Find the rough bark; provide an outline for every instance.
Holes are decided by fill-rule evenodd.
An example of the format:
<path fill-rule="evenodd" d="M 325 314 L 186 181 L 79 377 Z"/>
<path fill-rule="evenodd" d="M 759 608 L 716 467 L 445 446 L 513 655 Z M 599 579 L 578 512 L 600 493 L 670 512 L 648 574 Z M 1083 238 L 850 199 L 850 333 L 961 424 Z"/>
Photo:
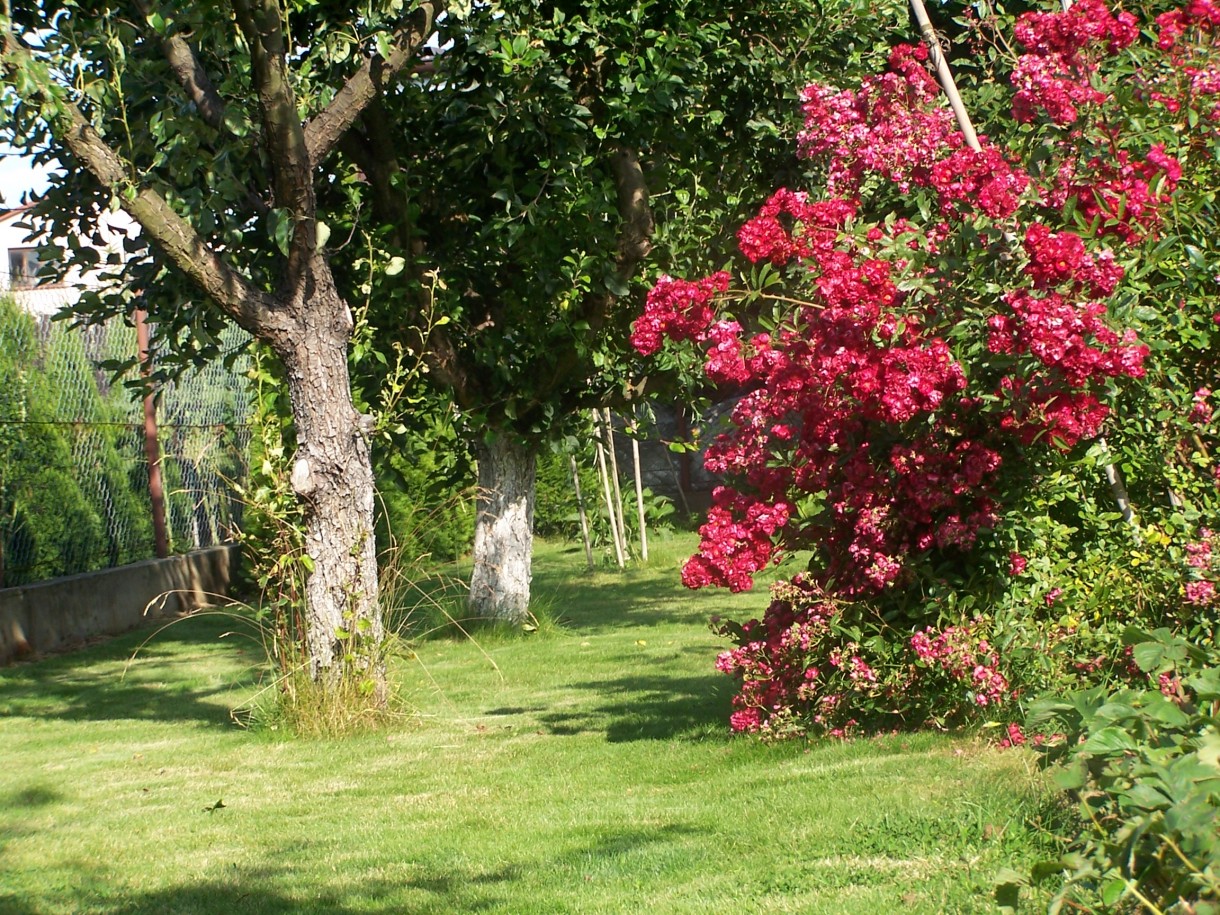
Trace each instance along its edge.
<path fill-rule="evenodd" d="M 519 623 L 527 620 L 530 592 L 537 449 L 503 436 L 491 444 L 481 443 L 477 449 L 478 471 L 478 494 L 469 610 L 477 617 Z"/>
<path fill-rule="evenodd" d="M 164 55 L 178 81 L 205 123 L 217 131 L 228 132 L 229 128 L 225 123 L 226 107 L 192 46 L 183 35 L 170 31 L 158 37 Z M 146 20 L 151 19 L 153 12 L 148 0 L 136 0 L 136 5 Z"/>
<path fill-rule="evenodd" d="M 293 460 L 291 483 L 304 508 L 305 550 L 314 565 L 305 585 L 307 640 L 312 676 L 336 676 L 344 666 L 339 663 L 350 651 L 357 665 L 372 664 L 371 671 L 381 678 L 375 650 L 384 635 L 379 602 L 374 527 L 374 482 L 368 441 L 350 394 L 347 353 L 350 327 L 346 305 L 336 289 L 328 265 L 315 255 L 308 277 L 288 309 L 301 315 L 294 333 L 278 335 L 270 341 L 285 369 L 298 448 Z"/>

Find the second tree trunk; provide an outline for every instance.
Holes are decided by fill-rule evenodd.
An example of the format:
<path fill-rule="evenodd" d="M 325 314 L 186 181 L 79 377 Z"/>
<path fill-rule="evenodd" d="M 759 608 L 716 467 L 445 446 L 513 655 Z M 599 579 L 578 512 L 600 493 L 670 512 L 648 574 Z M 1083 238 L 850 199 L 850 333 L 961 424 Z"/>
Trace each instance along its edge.
<path fill-rule="evenodd" d="M 505 437 L 499 437 L 489 444 L 480 444 L 477 450 L 478 468 L 477 512 L 473 554 L 474 567 L 470 586 L 470 610 L 475 617 L 520 623 L 528 619 L 529 613 L 536 468 L 536 449 Z"/>

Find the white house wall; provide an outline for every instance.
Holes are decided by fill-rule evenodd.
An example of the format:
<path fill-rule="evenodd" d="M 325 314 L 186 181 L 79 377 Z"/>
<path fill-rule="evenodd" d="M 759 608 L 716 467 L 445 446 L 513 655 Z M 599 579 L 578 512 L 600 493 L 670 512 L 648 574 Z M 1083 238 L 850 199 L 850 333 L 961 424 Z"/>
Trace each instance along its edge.
<path fill-rule="evenodd" d="M 30 226 L 36 224 L 27 206 L 0 213 L 0 291 L 7 291 L 19 305 L 32 314 L 39 316 L 51 316 L 79 300 L 83 288 L 100 288 L 109 282 L 116 282 L 108 273 L 116 268 L 106 266 L 106 258 L 117 254 L 121 260 L 127 256 L 123 246 L 124 240 L 139 236 L 139 226 L 124 212 L 106 212 L 99 217 L 96 238 L 86 233 L 77 233 L 81 245 L 97 250 L 100 258 L 98 266 L 91 268 L 69 262 L 54 280 L 39 278 L 36 285 L 27 286 L 10 274 L 10 252 L 15 249 L 47 247 L 39 243 L 40 233 Z M 73 253 L 62 238 L 54 242 L 69 259 Z"/>

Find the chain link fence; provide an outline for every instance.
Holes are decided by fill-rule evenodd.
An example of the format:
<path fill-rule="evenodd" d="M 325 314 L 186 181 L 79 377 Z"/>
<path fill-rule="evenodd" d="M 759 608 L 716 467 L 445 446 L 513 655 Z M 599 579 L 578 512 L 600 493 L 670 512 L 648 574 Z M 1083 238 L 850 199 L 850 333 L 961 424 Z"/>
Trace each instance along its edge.
<path fill-rule="evenodd" d="M 240 521 L 241 505 L 234 497 L 232 482 L 245 480 L 250 439 L 247 359 L 239 356 L 230 367 L 215 363 L 163 389 L 156 401 L 155 424 L 147 429 L 141 396 L 100 366 L 106 361 L 129 359 L 139 351 L 135 326 L 119 321 L 82 329 L 51 319 L 48 314 L 71 301 L 72 289 L 39 289 L 0 295 L 0 588 L 152 558 L 156 555 L 149 466 L 146 454 L 147 434 L 154 434 L 159 446 L 169 549 L 180 553 L 230 540 Z M 242 331 L 231 327 L 223 341 L 226 351 L 240 350 L 246 341 Z M 37 303 L 20 301 L 27 295 L 38 295 Z"/>

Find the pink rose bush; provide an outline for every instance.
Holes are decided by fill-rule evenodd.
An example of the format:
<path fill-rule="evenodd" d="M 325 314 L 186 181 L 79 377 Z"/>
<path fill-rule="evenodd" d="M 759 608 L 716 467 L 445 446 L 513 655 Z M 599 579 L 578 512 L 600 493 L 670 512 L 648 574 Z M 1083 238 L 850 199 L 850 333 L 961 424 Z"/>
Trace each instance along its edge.
<path fill-rule="evenodd" d="M 770 282 L 757 291 L 737 287 L 727 271 L 694 281 L 660 277 L 633 328 L 632 344 L 645 357 L 676 343 L 700 348 L 706 380 L 737 399 L 727 430 L 708 447 L 704 464 L 723 478 L 682 578 L 686 586 L 748 590 L 757 574 L 794 551 L 812 551 L 808 572 L 776 585 L 763 618 L 719 627 L 737 643 L 716 664 L 740 683 L 731 721 L 733 729 L 775 737 L 809 732 L 842 735 L 879 723 L 953 722 L 995 713 L 1021 694 L 987 617 L 945 618 L 948 581 L 968 581 L 982 563 L 1007 584 L 1048 566 L 1015 549 L 1013 511 L 1038 475 L 1076 460 L 1106 433 L 1117 404 L 1147 381 L 1151 348 L 1131 321 L 1132 269 L 1168 233 L 1168 213 L 1185 178 L 1180 154 L 1198 155 L 1215 136 L 1214 7 L 1194 4 L 1160 18 L 1156 62 L 1120 100 L 1111 64 L 1139 44 L 1141 25 L 1132 14 L 1085 0 L 1064 11 L 1024 14 L 1014 24 L 1020 53 L 1007 62 L 1012 93 L 1006 124 L 1027 126 L 1005 143 L 981 136 L 979 150 L 967 146 L 928 67 L 926 48 L 895 46 L 885 71 L 848 90 L 814 84 L 801 94 L 805 122 L 797 143 L 817 190 L 779 189 L 737 232 L 739 253 Z M 1132 105 L 1146 116 L 1190 113 L 1203 138 L 1172 150 L 1128 125 Z M 1198 607 L 1216 603 L 1209 571 L 1184 584 L 1183 600 Z M 1062 588 L 1041 587 L 1033 602 L 1049 633 Z M 1196 390 L 1190 419 L 1214 421 L 1210 389 Z"/>

